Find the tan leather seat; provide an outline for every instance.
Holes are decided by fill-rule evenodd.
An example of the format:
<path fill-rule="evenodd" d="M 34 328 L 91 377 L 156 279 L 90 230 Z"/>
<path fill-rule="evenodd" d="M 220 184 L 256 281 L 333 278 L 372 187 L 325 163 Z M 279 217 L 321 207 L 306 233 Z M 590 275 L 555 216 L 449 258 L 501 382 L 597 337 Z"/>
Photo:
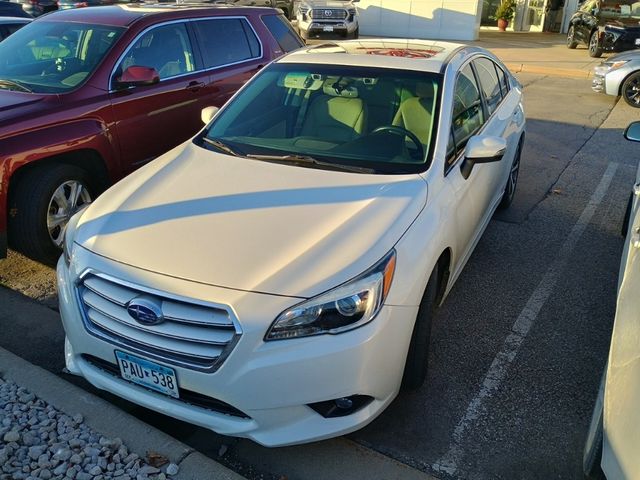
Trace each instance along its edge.
<path fill-rule="evenodd" d="M 416 135 L 423 145 L 428 145 L 430 140 L 431 133 L 433 100 L 434 92 L 432 83 L 419 83 L 416 87 L 416 96 L 405 99 L 400 105 L 391 125 L 403 127 Z"/>
<path fill-rule="evenodd" d="M 362 99 L 358 98 L 358 90 L 354 87 L 342 86 L 338 89 L 334 88 L 335 81 L 325 81 L 322 94 L 314 99 L 309 106 L 301 131 L 302 136 L 316 137 L 331 142 L 340 143 L 352 140 L 361 135 L 365 129 L 366 121 L 366 107 Z"/>

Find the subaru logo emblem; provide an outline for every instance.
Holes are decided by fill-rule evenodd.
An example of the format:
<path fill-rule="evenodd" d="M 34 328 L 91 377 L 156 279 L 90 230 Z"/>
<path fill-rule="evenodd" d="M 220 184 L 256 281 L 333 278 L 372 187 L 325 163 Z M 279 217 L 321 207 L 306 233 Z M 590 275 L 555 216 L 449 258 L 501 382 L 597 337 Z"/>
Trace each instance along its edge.
<path fill-rule="evenodd" d="M 163 322 L 164 319 L 161 308 L 159 303 L 153 299 L 142 297 L 136 297 L 128 303 L 126 307 L 129 315 L 140 324 L 149 326 L 153 325 L 157 325 Z"/>
<path fill-rule="evenodd" d="M 325 10 L 324 13 L 326 17 L 331 17 L 332 15 L 332 10 Z"/>

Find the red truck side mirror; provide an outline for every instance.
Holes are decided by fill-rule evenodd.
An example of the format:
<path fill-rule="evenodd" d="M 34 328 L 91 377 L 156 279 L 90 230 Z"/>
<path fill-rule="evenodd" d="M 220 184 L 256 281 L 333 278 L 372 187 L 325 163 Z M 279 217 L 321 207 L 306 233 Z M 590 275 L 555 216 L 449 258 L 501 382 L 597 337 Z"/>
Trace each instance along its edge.
<path fill-rule="evenodd" d="M 116 78 L 117 85 L 124 88 L 129 87 L 152 85 L 159 82 L 160 79 L 159 74 L 155 68 L 142 66 L 129 66 L 122 74 L 119 78 Z"/>

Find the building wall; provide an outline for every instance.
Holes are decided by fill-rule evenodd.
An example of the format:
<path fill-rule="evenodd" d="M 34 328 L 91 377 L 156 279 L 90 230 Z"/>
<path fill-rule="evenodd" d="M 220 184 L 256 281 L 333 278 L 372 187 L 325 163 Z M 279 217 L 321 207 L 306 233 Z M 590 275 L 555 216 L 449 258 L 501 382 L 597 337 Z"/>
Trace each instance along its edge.
<path fill-rule="evenodd" d="M 364 35 L 432 39 L 461 40 L 474 40 L 478 38 L 482 6 L 482 0 L 361 0 L 358 4 L 360 27 L 360 33 Z"/>

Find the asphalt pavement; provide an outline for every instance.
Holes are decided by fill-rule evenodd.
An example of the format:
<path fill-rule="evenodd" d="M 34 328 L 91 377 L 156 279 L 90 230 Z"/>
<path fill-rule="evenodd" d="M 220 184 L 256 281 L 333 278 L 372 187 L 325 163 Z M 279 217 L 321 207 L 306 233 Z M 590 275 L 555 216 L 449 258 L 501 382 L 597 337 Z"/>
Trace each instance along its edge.
<path fill-rule="evenodd" d="M 527 134 L 518 189 L 512 208 L 495 216 L 435 320 L 431 344 L 429 376 L 424 387 L 416 392 L 401 394 L 381 416 L 364 429 L 347 437 L 298 447 L 266 449 L 250 441 L 225 437 L 161 416 L 105 395 L 109 400 L 202 453 L 219 460 L 250 477 L 300 479 L 359 478 L 524 479 L 582 479 L 580 468 L 582 446 L 599 380 L 606 359 L 615 306 L 615 296 L 622 241 L 619 230 L 640 154 L 639 146 L 623 141 L 622 130 L 639 112 L 609 97 L 592 93 L 587 79 L 522 70 L 518 77 L 524 86 Z M 62 365 L 62 331 L 54 310 L 43 316 L 42 305 L 8 289 L 0 289 L 0 346 L 60 375 Z M 0 280 L 51 304 L 46 269 L 16 255 L 0 265 Z M 569 51 L 577 58 L 573 70 L 588 70 L 586 51 Z M 90 388 L 80 379 L 74 381 L 84 388 Z M 37 280 L 46 285 L 39 291 Z"/>

